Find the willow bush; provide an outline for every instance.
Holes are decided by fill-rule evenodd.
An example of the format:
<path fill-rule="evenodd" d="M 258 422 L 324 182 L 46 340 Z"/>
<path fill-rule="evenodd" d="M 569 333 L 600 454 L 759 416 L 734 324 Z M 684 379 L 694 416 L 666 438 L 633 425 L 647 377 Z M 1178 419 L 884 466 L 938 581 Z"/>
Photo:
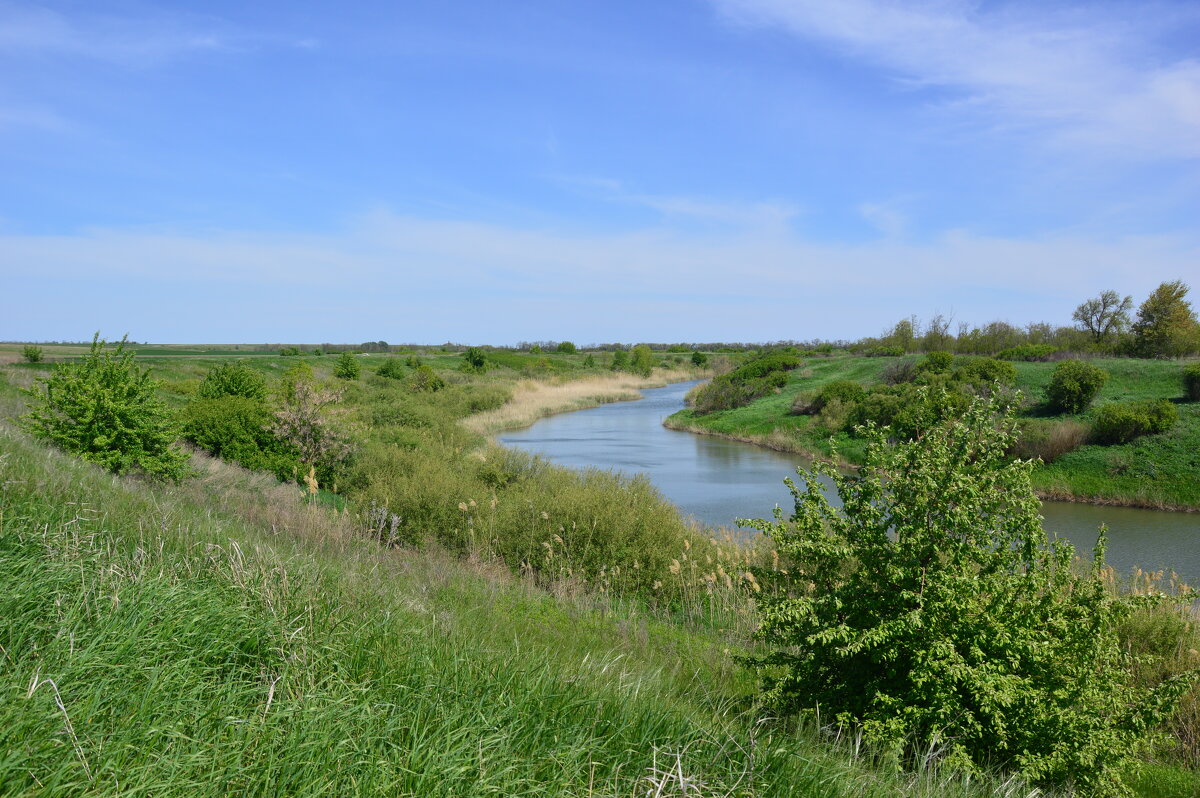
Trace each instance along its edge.
<path fill-rule="evenodd" d="M 949 419 L 915 439 L 889 442 L 887 430 L 870 426 L 862 432 L 869 440 L 863 469 L 848 476 L 827 462 L 799 472 L 804 488 L 789 480 L 796 508 L 788 520 L 777 507 L 773 519 L 749 522 L 772 539 L 786 563 L 780 571 L 760 569 L 761 636 L 774 650 L 749 662 L 763 672 L 762 704 L 773 714 L 809 714 L 859 732 L 880 752 L 900 763 L 936 755 L 948 767 L 974 772 L 994 767 L 1019 773 L 1038 785 L 1070 788 L 1097 795 L 1122 793 L 1120 774 L 1141 749 L 1151 728 L 1163 719 L 1197 674 L 1183 674 L 1151 689 L 1135 685 L 1116 631 L 1139 599 L 1115 597 L 1101 579 L 1105 542 L 1100 534 L 1091 571 L 1081 575 L 1073 569 L 1074 550 L 1068 543 L 1048 540 L 1030 482 L 1031 461 L 1011 460 L 1005 452 L 1015 442 L 1014 417 L 991 398 L 976 398 L 961 417 Z M 820 478 L 831 480 L 841 501 L 837 506 L 824 494 Z"/>

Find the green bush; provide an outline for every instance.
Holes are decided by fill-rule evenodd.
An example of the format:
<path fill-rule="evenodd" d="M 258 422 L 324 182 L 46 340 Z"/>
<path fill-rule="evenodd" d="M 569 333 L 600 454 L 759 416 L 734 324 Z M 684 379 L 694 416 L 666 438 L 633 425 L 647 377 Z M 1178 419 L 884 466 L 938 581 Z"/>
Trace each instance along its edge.
<path fill-rule="evenodd" d="M 188 457 L 186 452 L 172 445 L 177 435 L 169 411 L 155 393 L 159 384 L 133 362 L 134 354 L 126 349 L 125 337 L 114 349 L 107 349 L 97 333 L 87 354 L 80 361 L 54 364 L 49 377 L 38 379 L 34 387 L 28 391 L 30 410 L 21 420 L 24 427 L 36 436 L 47 440 L 65 450 L 117 473 L 136 470 L 155 477 L 178 480 L 186 474 Z"/>
<path fill-rule="evenodd" d="M 832 401 L 838 401 L 848 406 L 858 404 L 864 397 L 866 392 L 863 386 L 851 380 L 842 379 L 828 383 L 819 390 L 815 398 L 815 412 L 819 412 Z"/>
<path fill-rule="evenodd" d="M 344 352 L 339 356 L 334 365 L 333 374 L 336 378 L 344 380 L 357 380 L 360 375 L 360 367 L 359 363 L 354 355 L 348 352 Z"/>
<path fill-rule="evenodd" d="M 986 357 L 978 357 L 968 359 L 953 371 L 953 380 L 966 383 L 978 391 L 989 387 L 997 383 L 1006 386 L 1015 385 L 1017 378 L 1016 368 L 1010 363 Z"/>
<path fill-rule="evenodd" d="M 1066 413 L 1077 414 L 1086 409 L 1107 381 L 1109 373 L 1091 364 L 1076 360 L 1064 360 L 1057 365 L 1052 374 L 1046 393 L 1048 403 L 1051 408 Z"/>
<path fill-rule="evenodd" d="M 443 389 L 446 385 L 445 381 L 437 374 L 431 366 L 422 363 L 415 368 L 410 377 L 410 387 L 416 392 L 434 392 Z"/>
<path fill-rule="evenodd" d="M 1200 401 L 1200 362 L 1186 367 L 1183 370 L 1182 377 L 1184 389 L 1184 396 L 1189 401 Z"/>
<path fill-rule="evenodd" d="M 997 359 L 1011 361 L 1046 361 L 1060 349 L 1047 344 L 1023 344 L 1000 351 L 996 356 Z"/>
<path fill-rule="evenodd" d="M 691 354 L 691 363 L 698 368 L 704 368 L 708 363 L 708 355 L 698 351 L 693 351 Z"/>
<path fill-rule="evenodd" d="M 301 468 L 299 454 L 295 448 L 280 440 L 271 431 L 274 418 L 266 403 L 260 399 L 235 395 L 220 395 L 210 398 L 202 398 L 190 403 L 179 412 L 182 437 L 197 446 L 222 459 L 237 463 L 249 469 L 270 471 L 282 480 L 296 479 Z"/>
<path fill-rule="evenodd" d="M 43 357 L 43 351 L 41 347 L 31 345 L 23 346 L 22 354 L 23 358 L 29 363 L 38 363 L 42 361 Z"/>
<path fill-rule="evenodd" d="M 596 364 L 595 358 L 592 353 L 588 353 L 582 362 L 582 368 L 594 368 Z"/>
<path fill-rule="evenodd" d="M 217 365 L 208 372 L 197 389 L 198 396 L 207 399 L 214 399 L 226 396 L 241 397 L 263 401 L 267 395 L 266 377 L 241 362 L 228 361 Z"/>
<path fill-rule="evenodd" d="M 918 375 L 925 374 L 945 374 L 950 372 L 953 366 L 954 357 L 951 353 L 943 351 L 935 351 L 927 354 L 924 359 L 917 364 L 916 368 Z"/>
<path fill-rule="evenodd" d="M 1039 459 L 1044 463 L 1050 463 L 1085 444 L 1091 435 L 1091 428 L 1086 424 L 1070 419 L 1053 420 L 1045 419 L 1023 419 L 1018 428 L 1018 438 L 1009 451 L 1010 456 L 1026 459 Z"/>
<path fill-rule="evenodd" d="M 1093 425 L 1093 435 L 1097 442 L 1109 445 L 1126 443 L 1140 436 L 1165 432 L 1172 427 L 1177 420 L 1178 414 L 1173 404 L 1166 400 L 1144 400 L 1139 401 L 1104 404 L 1096 413 Z"/>
<path fill-rule="evenodd" d="M 615 371 L 619 370 L 623 370 L 627 368 L 629 364 L 629 356 L 627 352 L 623 350 L 614 350 L 612 356 L 611 369 Z"/>
<path fill-rule="evenodd" d="M 801 362 L 798 357 L 784 353 L 771 353 L 751 360 L 732 370 L 715 378 L 711 382 L 697 390 L 693 397 L 695 412 L 701 415 L 720 410 L 726 410 L 744 406 L 756 399 L 773 392 L 786 385 L 788 378 L 786 372 L 799 366 Z"/>
<path fill-rule="evenodd" d="M 399 357 L 388 357 L 376 370 L 375 374 L 389 379 L 398 380 L 403 378 L 406 373 Z"/>
<path fill-rule="evenodd" d="M 883 429 L 869 433 L 865 464 L 857 474 L 843 474 L 831 463 L 819 463 L 793 484 L 794 515 L 750 522 L 774 541 L 785 567 L 759 570 L 760 635 L 774 650 L 748 661 L 764 671 L 762 702 L 771 713 L 808 715 L 862 736 L 880 755 L 911 766 L 934 749 L 952 769 L 978 772 L 993 767 L 1016 771 L 1039 786 L 1070 788 L 1089 795 L 1121 794 L 1121 775 L 1140 750 L 1149 728 L 1164 719 L 1189 683 L 1181 678 L 1151 690 L 1134 685 L 1116 631 L 1133 604 L 1113 597 L 1099 574 L 1105 557 L 1103 537 L 1097 546 L 1093 571 L 1078 576 L 1070 544 L 1049 541 L 1030 482 L 1031 463 L 1010 460 L 1004 452 L 1014 441 L 1011 412 L 998 420 L 995 400 L 976 399 L 961 417 L 935 427 L 913 442 L 890 444 Z M 833 481 L 840 503 L 833 505 L 821 482 Z"/>
<path fill-rule="evenodd" d="M 890 345 L 883 345 L 874 347 L 864 350 L 863 354 L 868 357 L 899 357 L 905 354 L 904 348 L 900 346 Z"/>
<path fill-rule="evenodd" d="M 575 354 L 577 350 L 576 345 L 570 341 L 561 341 L 556 348 L 556 352 L 563 354 Z"/>
<path fill-rule="evenodd" d="M 487 356 L 485 351 L 478 347 L 468 347 L 463 353 L 463 370 L 479 373 L 485 371 L 487 366 Z"/>

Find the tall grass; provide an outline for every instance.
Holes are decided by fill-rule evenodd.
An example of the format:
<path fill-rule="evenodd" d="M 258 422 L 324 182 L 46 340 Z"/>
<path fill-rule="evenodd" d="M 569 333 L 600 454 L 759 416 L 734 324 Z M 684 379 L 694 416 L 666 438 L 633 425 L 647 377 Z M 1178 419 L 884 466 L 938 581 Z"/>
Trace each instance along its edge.
<path fill-rule="evenodd" d="M 877 769 L 808 732 L 771 729 L 746 710 L 750 686 L 726 656 L 721 636 L 665 623 L 631 605 L 592 594 L 587 602 L 556 598 L 505 569 L 457 561 L 436 550 L 388 549 L 352 535 L 352 518 L 286 499 L 288 488 L 264 493 L 260 479 L 209 461 L 204 476 L 176 489 L 112 477 L 42 448 L 0 425 L 0 704 L 0 795 L 582 795 L 974 796 L 996 791 L 1025 795 L 1018 785 L 955 781 L 930 772 L 908 777 Z"/>

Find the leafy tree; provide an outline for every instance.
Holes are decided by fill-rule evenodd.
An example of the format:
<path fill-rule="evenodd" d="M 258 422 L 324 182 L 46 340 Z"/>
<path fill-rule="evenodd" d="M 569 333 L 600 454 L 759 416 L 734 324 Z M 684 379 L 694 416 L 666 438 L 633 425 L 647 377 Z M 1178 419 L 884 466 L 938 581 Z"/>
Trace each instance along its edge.
<path fill-rule="evenodd" d="M 298 379 L 291 385 L 289 393 L 285 394 L 280 408 L 275 412 L 271 430 L 275 437 L 295 451 L 302 465 L 316 470 L 323 481 L 328 481 L 349 456 L 351 449 L 349 441 L 328 423 L 326 408 L 340 401 L 343 391 L 317 386 L 309 379 Z"/>
<path fill-rule="evenodd" d="M 440 390 L 445 387 L 445 381 L 427 364 L 420 364 L 413 370 L 410 380 L 410 385 L 414 391 L 423 392 L 434 392 Z"/>
<path fill-rule="evenodd" d="M 1086 301 L 1075 309 L 1073 317 L 1092 338 L 1096 344 L 1102 344 L 1127 330 L 1130 323 L 1130 312 L 1132 308 L 1132 296 L 1121 297 L 1116 291 L 1106 290 L 1096 297 Z"/>
<path fill-rule="evenodd" d="M 1186 367 L 1183 371 L 1182 375 L 1185 398 L 1189 401 L 1200 401 L 1200 362 Z"/>
<path fill-rule="evenodd" d="M 96 333 L 88 353 L 81 361 L 55 364 L 49 376 L 37 379 L 37 384 L 26 392 L 30 398 L 31 410 L 21 418 L 23 424 L 31 433 L 118 474 L 136 469 L 151 476 L 178 481 L 187 473 L 187 452 L 172 445 L 177 435 L 168 410 L 155 393 L 158 383 L 133 362 L 134 353 L 125 349 L 128 340 L 124 337 L 115 348 L 109 350 Z"/>
<path fill-rule="evenodd" d="M 1200 345 L 1200 325 L 1190 303 L 1184 299 L 1190 288 L 1179 280 L 1160 284 L 1139 307 L 1137 319 L 1132 325 L 1135 353 L 1142 357 L 1166 358 L 1180 356 L 1196 350 Z"/>
<path fill-rule="evenodd" d="M 540 345 L 534 344 L 529 349 L 530 354 L 540 354 L 544 351 Z"/>
<path fill-rule="evenodd" d="M 38 363 L 42 361 L 43 357 L 43 351 L 41 347 L 30 345 L 26 345 L 22 351 L 22 355 L 25 360 L 30 363 Z"/>
<path fill-rule="evenodd" d="M 588 353 L 583 360 L 582 365 L 585 368 L 591 368 L 595 367 L 596 363 L 594 355 L 590 353 Z"/>
<path fill-rule="evenodd" d="M 358 379 L 360 375 L 360 366 L 355 356 L 350 353 L 346 352 L 340 355 L 334 365 L 333 374 L 336 378 L 340 379 L 353 381 Z"/>
<path fill-rule="evenodd" d="M 576 345 L 572 342 L 568 341 L 564 341 L 557 344 L 556 350 L 558 353 L 567 354 L 575 354 L 577 350 Z"/>
<path fill-rule="evenodd" d="M 211 398 L 201 398 L 191 402 L 179 412 L 179 416 L 183 438 L 216 456 L 251 469 L 272 471 L 281 479 L 294 479 L 300 470 L 299 453 L 290 444 L 276 436 L 273 431 L 275 418 L 269 406 L 263 399 L 234 395 L 223 395 Z"/>
<path fill-rule="evenodd" d="M 693 365 L 699 368 L 704 368 L 708 363 L 708 355 L 699 351 L 693 351 L 691 354 L 691 361 Z"/>
<path fill-rule="evenodd" d="M 631 371 L 643 377 L 647 377 L 651 374 L 654 364 L 654 360 L 650 347 L 645 344 L 639 344 L 634 347 L 632 351 L 632 359 L 629 367 Z"/>
<path fill-rule="evenodd" d="M 485 351 L 478 347 L 469 347 L 463 352 L 464 368 L 468 371 L 481 372 L 485 370 L 487 365 L 487 357 Z"/>
<path fill-rule="evenodd" d="M 1010 460 L 1005 450 L 1016 441 L 1012 411 L 1001 413 L 995 399 L 976 398 L 962 416 L 948 420 L 913 441 L 889 443 L 886 429 L 868 427 L 865 464 L 859 472 L 845 475 L 829 462 L 799 471 L 804 487 L 787 480 L 794 497 L 794 515 L 750 522 L 772 539 L 781 556 L 782 569 L 757 569 L 760 634 L 775 650 L 747 661 L 764 672 L 762 701 L 768 712 L 809 714 L 862 732 L 867 741 L 896 760 L 907 763 L 936 750 L 946 765 L 970 772 L 994 766 L 1017 771 L 1040 786 L 1071 786 L 1088 795 L 1120 794 L 1120 774 L 1139 749 L 1150 726 L 1163 719 L 1197 674 L 1188 673 L 1150 690 L 1135 687 L 1117 636 L 1117 624 L 1130 614 L 1133 599 L 1114 598 L 1101 579 L 1105 538 L 1099 537 L 1092 571 L 1082 576 L 1073 570 L 1074 550 L 1068 543 L 1048 540 L 1030 481 L 1032 461 Z M 822 480 L 831 480 L 840 501 L 836 505 L 823 493 Z"/>
<path fill-rule="evenodd" d="M 1051 407 L 1065 413 L 1080 413 L 1089 406 L 1108 379 L 1108 373 L 1094 365 L 1076 360 L 1064 360 L 1057 365 L 1052 373 L 1046 392 L 1048 402 Z"/>
<path fill-rule="evenodd" d="M 406 373 L 398 357 L 389 357 L 376 369 L 376 374 L 383 377 L 391 379 L 402 379 Z"/>
<path fill-rule="evenodd" d="M 613 371 L 624 370 L 629 367 L 629 356 L 627 352 L 623 350 L 614 350 L 612 359 L 611 368 Z"/>
<path fill-rule="evenodd" d="M 212 368 L 201 382 L 197 394 L 202 398 L 213 399 L 225 396 L 235 396 L 258 400 L 265 400 L 267 393 L 266 379 L 263 375 L 241 362 L 226 361 Z"/>

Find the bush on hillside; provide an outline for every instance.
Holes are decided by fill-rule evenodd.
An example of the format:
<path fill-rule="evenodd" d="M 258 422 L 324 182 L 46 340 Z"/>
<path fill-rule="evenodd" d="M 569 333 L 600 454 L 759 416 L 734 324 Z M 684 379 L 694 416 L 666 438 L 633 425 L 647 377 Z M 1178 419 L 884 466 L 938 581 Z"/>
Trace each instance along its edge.
<path fill-rule="evenodd" d="M 1108 373 L 1094 365 L 1076 360 L 1064 360 L 1055 367 L 1046 393 L 1047 401 L 1051 408 L 1066 413 L 1077 414 L 1086 409 L 1107 381 Z"/>
<path fill-rule="evenodd" d="M 487 369 L 487 354 L 481 347 L 468 347 L 463 353 L 463 370 L 471 372 L 481 373 Z"/>
<path fill-rule="evenodd" d="M 240 397 L 257 400 L 265 400 L 267 393 L 266 379 L 263 375 L 243 363 L 234 361 L 226 361 L 210 369 L 200 384 L 197 391 L 198 396 L 205 399 L 214 399 L 227 396 Z"/>
<path fill-rule="evenodd" d="M 410 388 L 417 392 L 434 392 L 443 389 L 446 385 L 445 381 L 437 374 L 431 366 L 422 363 L 415 368 L 410 377 Z"/>
<path fill-rule="evenodd" d="M 1096 413 L 1093 425 L 1093 435 L 1097 442 L 1110 445 L 1127 443 L 1140 436 L 1161 433 L 1170 429 L 1177 422 L 1178 414 L 1173 404 L 1166 400 L 1145 400 L 1129 402 L 1108 403 L 1100 407 Z"/>
<path fill-rule="evenodd" d="M 334 365 L 333 374 L 336 378 L 350 381 L 357 380 L 360 375 L 360 367 L 359 363 L 354 355 L 348 352 L 344 352 L 338 358 Z"/>
<path fill-rule="evenodd" d="M 695 413 L 702 414 L 745 406 L 756 399 L 776 391 L 786 385 L 788 378 L 786 372 L 799 366 L 801 362 L 798 357 L 784 353 L 772 353 L 758 357 L 714 378 L 711 382 L 698 389 L 693 396 Z"/>
<path fill-rule="evenodd" d="M 134 354 L 126 349 L 125 337 L 111 350 L 96 333 L 88 353 L 80 361 L 54 364 L 48 377 L 38 379 L 34 387 L 28 391 L 30 411 L 20 419 L 23 426 L 33 434 L 117 474 L 133 470 L 155 477 L 178 481 L 187 473 L 187 452 L 174 446 L 176 431 L 169 411 L 155 393 L 159 384 L 133 362 Z"/>
<path fill-rule="evenodd" d="M 1184 368 L 1182 375 L 1184 390 L 1184 396 L 1189 401 L 1200 401 L 1200 363 L 1196 363 Z"/>
<path fill-rule="evenodd" d="M 950 768 L 978 772 L 993 767 L 1016 771 L 1039 786 L 1070 788 L 1092 795 L 1120 794 L 1122 773 L 1138 753 L 1150 727 L 1163 720 L 1190 683 L 1181 678 L 1147 690 L 1134 685 L 1116 631 L 1133 604 L 1113 597 L 1099 575 L 1104 561 L 1104 538 L 1096 545 L 1094 570 L 1084 576 L 1075 573 L 1073 547 L 1048 538 L 1030 482 L 1031 463 L 1010 460 L 1004 452 L 1014 443 L 1012 412 L 999 415 L 996 400 L 976 398 L 963 416 L 935 426 L 913 442 L 889 443 L 886 430 L 869 430 L 865 464 L 857 474 L 843 474 L 831 463 L 819 463 L 793 484 L 794 512 L 787 521 L 777 507 L 773 519 L 749 522 L 772 539 L 787 567 L 757 570 L 760 635 L 774 650 L 747 661 L 764 671 L 762 701 L 769 713 L 808 715 L 862 736 L 884 756 L 911 765 L 935 751 Z M 831 480 L 840 500 L 837 507 L 826 495 L 822 482 Z"/>
<path fill-rule="evenodd" d="M 41 347 L 31 345 L 23 346 L 22 357 L 29 363 L 40 363 L 43 358 L 43 351 Z"/>
<path fill-rule="evenodd" d="M 184 439 L 222 459 L 239 464 L 249 469 L 270 471 L 283 480 L 294 480 L 300 475 L 301 465 L 298 451 L 271 432 L 274 416 L 266 403 L 260 399 L 234 395 L 224 395 L 211 398 L 200 398 L 190 403 L 179 412 L 181 434 Z"/>
<path fill-rule="evenodd" d="M 883 345 L 869 348 L 863 351 L 863 355 L 869 357 L 899 357 L 905 355 L 905 350 L 902 346 L 888 345 Z"/>
<path fill-rule="evenodd" d="M 1015 384 L 1017 379 L 1017 373 L 1015 367 L 1010 363 L 987 357 L 975 357 L 967 359 L 953 371 L 953 380 L 968 384 L 978 392 L 989 388 L 993 385 L 998 383 L 1003 386 L 1011 386 Z"/>
<path fill-rule="evenodd" d="M 379 376 L 390 379 L 397 380 L 403 379 L 406 373 L 399 357 L 389 357 L 377 368 L 375 373 Z"/>

